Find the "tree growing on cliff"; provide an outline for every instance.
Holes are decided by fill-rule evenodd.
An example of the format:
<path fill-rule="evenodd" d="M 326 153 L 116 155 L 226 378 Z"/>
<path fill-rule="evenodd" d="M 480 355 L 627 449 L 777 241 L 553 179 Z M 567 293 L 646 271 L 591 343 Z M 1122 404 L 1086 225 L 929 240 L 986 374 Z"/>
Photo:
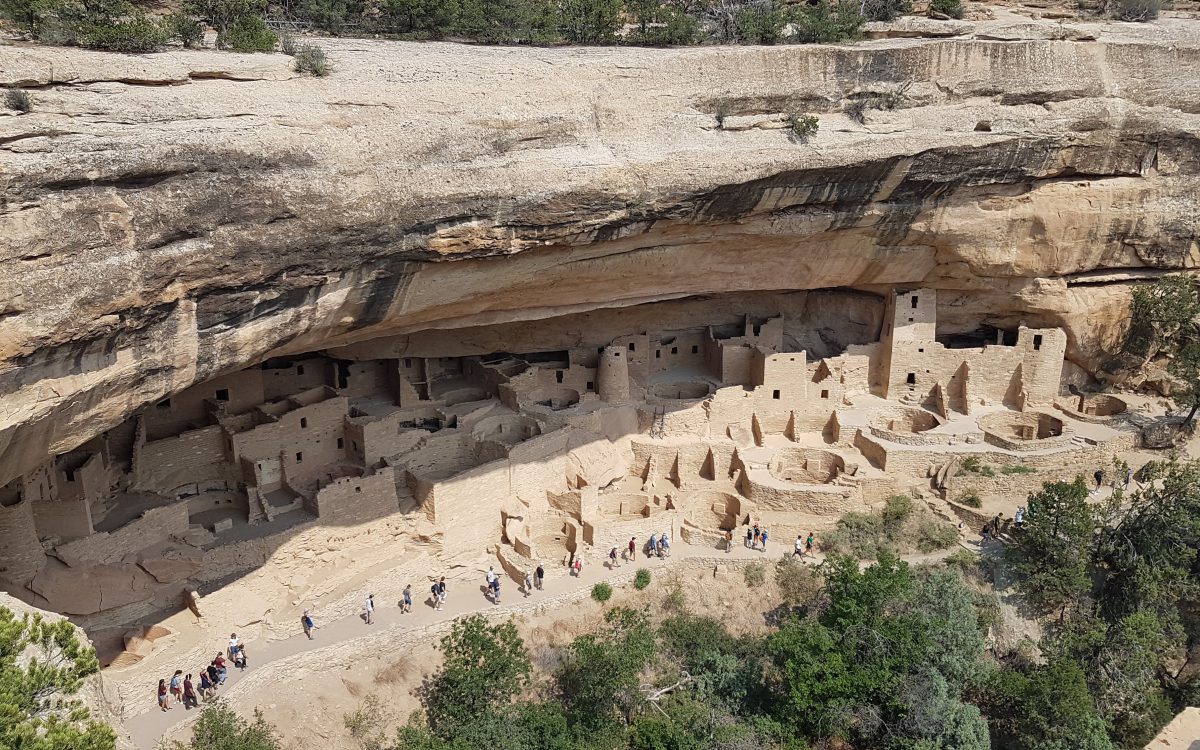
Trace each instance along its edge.
<path fill-rule="evenodd" d="M 192 739 L 187 744 L 177 741 L 165 746 L 167 750 L 213 750 L 217 748 L 224 750 L 281 750 L 281 745 L 274 727 L 266 721 L 262 713 L 256 709 L 254 721 L 248 722 L 222 701 L 218 700 L 205 706 L 192 730 Z"/>
<path fill-rule="evenodd" d="M 115 735 L 111 728 L 90 719 L 88 710 L 76 696 L 85 678 L 97 672 L 99 667 L 94 649 L 80 642 L 74 626 L 66 620 L 48 621 L 38 615 L 18 616 L 8 608 L 0 607 L 0 747 L 24 750 L 111 750 L 115 745 Z"/>
<path fill-rule="evenodd" d="M 1133 369 L 1141 368 L 1160 355 L 1170 358 L 1167 369 L 1174 380 L 1172 393 L 1177 405 L 1190 409 L 1186 421 L 1190 425 L 1200 408 L 1200 291 L 1192 277 L 1181 275 L 1167 275 L 1150 284 L 1143 284 L 1133 290 L 1130 307 L 1130 322 L 1122 345 L 1123 365 Z"/>

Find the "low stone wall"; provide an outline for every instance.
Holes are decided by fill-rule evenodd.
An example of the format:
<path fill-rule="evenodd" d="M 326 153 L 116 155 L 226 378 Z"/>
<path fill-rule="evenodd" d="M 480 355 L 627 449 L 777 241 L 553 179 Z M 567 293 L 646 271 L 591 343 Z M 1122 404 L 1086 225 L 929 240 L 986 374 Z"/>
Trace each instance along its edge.
<path fill-rule="evenodd" d="M 102 532 L 56 547 L 55 555 L 72 567 L 119 562 L 131 553 L 154 545 L 164 541 L 173 534 L 185 534 L 189 528 L 188 503 L 178 502 L 165 506 L 149 509 L 138 518 L 113 532 Z"/>

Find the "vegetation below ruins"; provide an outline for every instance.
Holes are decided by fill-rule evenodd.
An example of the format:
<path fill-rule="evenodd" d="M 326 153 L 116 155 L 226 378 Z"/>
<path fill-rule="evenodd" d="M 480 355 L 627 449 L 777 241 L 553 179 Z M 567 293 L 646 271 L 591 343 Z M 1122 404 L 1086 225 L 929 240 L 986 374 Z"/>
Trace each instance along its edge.
<path fill-rule="evenodd" d="M 844 515 L 839 521 L 836 529 L 826 534 L 821 543 L 824 549 L 865 559 L 873 559 L 885 549 L 898 553 L 917 551 L 926 553 L 950 547 L 958 541 L 959 535 L 954 527 L 938 521 L 927 511 L 919 510 L 912 499 L 906 496 L 897 495 L 887 499 L 885 507 L 881 510 L 865 514 L 852 512 Z"/>
<path fill-rule="evenodd" d="M 99 666 L 94 650 L 81 643 L 72 624 L 66 620 L 48 621 L 37 615 L 18 616 L 6 607 L 0 607 L 0 747 L 18 750 L 113 750 L 116 737 L 111 728 L 90 719 L 88 710 L 76 696 L 85 678 L 98 672 Z"/>

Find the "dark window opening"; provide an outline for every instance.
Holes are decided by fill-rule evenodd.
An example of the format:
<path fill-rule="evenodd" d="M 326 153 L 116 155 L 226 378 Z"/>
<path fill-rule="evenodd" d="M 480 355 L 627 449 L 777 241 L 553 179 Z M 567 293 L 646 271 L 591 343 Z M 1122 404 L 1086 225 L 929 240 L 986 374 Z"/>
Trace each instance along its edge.
<path fill-rule="evenodd" d="M 1043 335 L 1034 335 L 1033 346 L 1034 350 L 1040 350 L 1043 340 Z"/>
<path fill-rule="evenodd" d="M 303 375 L 304 373 L 304 366 L 302 365 L 297 365 L 296 371 L 297 375 Z"/>
<path fill-rule="evenodd" d="M 920 353 L 924 353 L 924 348 L 918 348 L 918 352 Z"/>
<path fill-rule="evenodd" d="M 300 420 L 300 426 L 302 429 L 307 428 L 308 424 L 307 418 L 302 417 Z"/>
<path fill-rule="evenodd" d="M 914 385 L 916 384 L 916 374 L 912 372 L 907 374 L 907 378 L 906 380 L 907 384 Z"/>
<path fill-rule="evenodd" d="M 344 439 L 342 438 L 337 438 L 336 442 L 338 450 L 339 449 L 343 449 L 344 447 Z"/>
<path fill-rule="evenodd" d="M 661 350 L 656 350 L 655 353 L 655 358 L 660 360 L 661 356 Z"/>
<path fill-rule="evenodd" d="M 171 399 L 167 398 L 160 401 L 156 404 L 156 408 L 163 409 L 169 409 L 171 406 Z"/>
<path fill-rule="evenodd" d="M 829 397 L 829 391 L 827 390 L 821 390 L 820 398 L 824 399 L 828 399 Z"/>
<path fill-rule="evenodd" d="M 303 459 L 303 455 L 302 452 L 296 452 L 295 457 L 296 463 L 302 463 Z"/>
<path fill-rule="evenodd" d="M 761 325 L 756 324 L 752 327 L 753 335 L 755 336 L 759 336 L 761 331 Z"/>
<path fill-rule="evenodd" d="M 694 344 L 691 348 L 691 354 L 695 354 L 699 353 L 699 346 Z"/>
<path fill-rule="evenodd" d="M 556 372 L 556 382 L 561 384 L 564 380 L 564 373 L 561 369 Z"/>
<path fill-rule="evenodd" d="M 916 309 L 918 306 L 918 298 L 915 294 L 911 299 L 911 305 L 912 309 Z"/>
<path fill-rule="evenodd" d="M 914 318 L 910 317 L 907 320 L 908 323 L 912 323 L 914 322 Z"/>
<path fill-rule="evenodd" d="M 361 493 L 361 487 L 357 486 L 355 486 L 355 492 L 357 493 Z"/>
<path fill-rule="evenodd" d="M 340 360 L 336 362 L 337 380 L 337 387 L 341 389 L 347 388 L 350 374 L 350 362 Z"/>
<path fill-rule="evenodd" d="M 594 390 L 594 381 L 587 381 L 586 385 L 586 389 L 589 390 Z"/>
<path fill-rule="evenodd" d="M 677 355 L 678 353 L 678 347 L 672 347 L 671 350 L 671 354 L 673 355 Z"/>
<path fill-rule="evenodd" d="M 73 469 L 65 469 L 64 471 L 65 477 L 67 482 L 75 482 L 75 473 Z"/>
<path fill-rule="evenodd" d="M 411 358 L 405 358 L 404 361 L 404 365 L 407 369 L 412 367 L 412 362 Z"/>
<path fill-rule="evenodd" d="M 781 396 L 781 394 L 780 390 L 773 390 L 772 398 L 775 400 L 779 400 Z"/>
<path fill-rule="evenodd" d="M 635 351 L 635 343 L 631 341 L 628 345 L 629 352 L 630 351 Z"/>
<path fill-rule="evenodd" d="M 215 399 L 219 401 L 229 401 L 229 389 L 217 389 L 215 392 Z"/>

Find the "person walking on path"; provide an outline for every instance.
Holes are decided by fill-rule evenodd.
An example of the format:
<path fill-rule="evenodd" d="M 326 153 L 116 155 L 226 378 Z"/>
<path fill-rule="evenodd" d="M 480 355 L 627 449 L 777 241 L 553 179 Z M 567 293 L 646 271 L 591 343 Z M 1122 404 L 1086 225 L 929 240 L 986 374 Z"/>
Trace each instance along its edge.
<path fill-rule="evenodd" d="M 751 546 L 753 533 L 751 529 L 747 528 L 745 537 L 744 546 L 750 548 Z"/>
<path fill-rule="evenodd" d="M 491 583 L 491 587 L 493 602 L 496 606 L 500 604 L 500 590 L 501 582 L 499 576 L 493 576 Z"/>
<path fill-rule="evenodd" d="M 213 696 L 213 686 L 206 671 L 201 671 L 199 679 L 200 684 L 199 688 L 200 696 L 205 700 L 210 700 Z"/>
<path fill-rule="evenodd" d="M 761 550 L 764 554 L 767 548 L 767 544 L 768 536 L 767 529 L 764 527 L 761 531 L 760 539 L 761 543 Z"/>
<path fill-rule="evenodd" d="M 217 668 L 219 676 L 218 684 L 224 684 L 227 678 L 227 671 L 226 663 L 223 653 L 218 652 L 211 664 Z"/>
<path fill-rule="evenodd" d="M 167 683 L 165 679 L 160 679 L 158 687 L 158 703 L 161 711 L 166 711 L 170 710 L 168 691 Z"/>
<path fill-rule="evenodd" d="M 807 537 L 805 543 L 805 554 L 810 557 L 814 557 L 814 536 L 812 532 L 810 532 Z"/>
<path fill-rule="evenodd" d="M 731 528 L 730 530 L 726 530 L 724 537 L 726 549 L 725 550 L 727 554 L 731 552 L 732 545 L 733 541 L 733 532 Z"/>
<path fill-rule="evenodd" d="M 609 555 L 610 565 L 610 569 L 614 569 L 619 567 L 617 548 L 616 546 L 613 546 L 610 551 Z"/>
<path fill-rule="evenodd" d="M 204 671 L 209 675 L 209 680 L 212 686 L 212 691 L 215 695 L 220 682 L 220 673 L 214 664 L 209 664 Z"/>
<path fill-rule="evenodd" d="M 400 607 L 402 613 L 410 613 L 412 606 L 411 584 L 406 584 L 402 594 L 402 597 Z"/>
<path fill-rule="evenodd" d="M 632 536 L 628 544 L 628 559 L 636 562 L 636 538 Z"/>
<path fill-rule="evenodd" d="M 670 557 L 670 543 L 668 535 L 664 532 L 661 532 L 659 537 L 660 541 L 660 556 Z"/>
<path fill-rule="evenodd" d="M 432 604 L 435 611 L 439 611 L 442 609 L 441 604 L 441 599 L 438 582 L 434 582 L 431 586 Z"/>
<path fill-rule="evenodd" d="M 544 570 L 540 562 L 535 570 L 535 584 L 538 590 L 542 590 L 544 583 Z"/>
<path fill-rule="evenodd" d="M 445 576 L 440 576 L 438 584 L 438 595 L 439 605 L 438 610 L 445 606 L 444 605 L 447 599 L 447 586 Z"/>
<path fill-rule="evenodd" d="M 176 670 L 170 681 L 170 692 L 176 703 L 182 702 L 183 698 L 183 689 L 182 685 L 183 675 L 182 670 Z"/>
<path fill-rule="evenodd" d="M 316 628 L 315 623 L 311 615 L 311 611 L 307 609 L 303 612 L 301 620 L 304 633 L 309 640 L 313 640 L 313 632 Z"/>
<path fill-rule="evenodd" d="M 1094 477 L 1096 484 L 1097 489 L 1099 489 L 1103 483 L 1104 473 L 1103 469 L 1099 469 L 1094 472 Z"/>
<path fill-rule="evenodd" d="M 761 532 L 760 528 L 756 522 L 752 529 L 752 542 L 751 549 L 757 549 L 761 536 Z"/>
<path fill-rule="evenodd" d="M 183 682 L 183 704 L 186 709 L 199 706 L 199 702 L 192 682 L 192 674 L 187 674 Z"/>
<path fill-rule="evenodd" d="M 793 557 L 799 557 L 803 559 L 804 555 L 804 544 L 802 534 L 798 534 L 795 541 L 794 546 Z"/>
<path fill-rule="evenodd" d="M 647 557 L 654 557 L 657 553 L 657 537 L 655 533 L 651 533 L 647 545 Z"/>
<path fill-rule="evenodd" d="M 581 574 L 583 565 L 581 556 L 576 556 L 574 560 L 572 568 L 574 576 L 578 578 Z"/>
<path fill-rule="evenodd" d="M 531 595 L 533 587 L 533 580 L 528 570 L 526 570 L 524 574 L 523 586 L 524 590 L 524 595 L 527 599 Z"/>
<path fill-rule="evenodd" d="M 373 594 L 369 594 L 364 604 L 365 618 L 365 623 L 369 625 L 373 624 L 373 614 L 375 610 L 375 606 L 373 598 Z"/>

